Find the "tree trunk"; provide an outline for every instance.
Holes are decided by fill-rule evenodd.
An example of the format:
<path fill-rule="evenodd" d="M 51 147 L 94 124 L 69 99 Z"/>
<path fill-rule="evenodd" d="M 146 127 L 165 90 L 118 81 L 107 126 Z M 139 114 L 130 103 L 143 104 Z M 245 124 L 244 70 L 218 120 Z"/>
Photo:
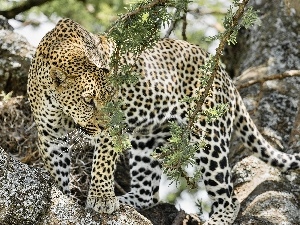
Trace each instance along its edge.
<path fill-rule="evenodd" d="M 223 60 L 230 75 L 235 78 L 235 82 L 253 119 L 260 131 L 273 146 L 282 151 L 289 153 L 299 152 L 300 146 L 299 138 L 300 130 L 300 47 L 300 0 L 275 0 L 271 1 L 263 0 L 261 1 L 250 1 L 250 5 L 257 10 L 261 25 L 256 25 L 247 30 L 243 29 L 237 38 L 238 44 L 234 46 L 227 46 Z M 241 203 L 241 209 L 235 224 L 299 224 L 300 218 L 300 176 L 295 171 L 284 175 L 278 170 L 267 165 L 253 157 L 247 157 L 251 153 L 242 147 L 240 142 L 233 136 L 230 159 L 233 166 L 233 175 L 235 190 Z"/>
<path fill-rule="evenodd" d="M 229 46 L 227 47 L 223 61 L 225 63 L 230 74 L 234 77 L 241 75 L 244 71 L 254 67 L 257 69 L 261 68 L 265 68 L 264 73 L 270 75 L 282 73 L 288 70 L 300 70 L 300 45 L 299 47 L 300 39 L 299 33 L 300 31 L 300 2 L 297 0 L 275 0 L 271 1 L 265 0 L 260 1 L 250 1 L 250 6 L 257 10 L 260 22 L 249 29 L 243 29 L 239 34 L 236 45 Z"/>

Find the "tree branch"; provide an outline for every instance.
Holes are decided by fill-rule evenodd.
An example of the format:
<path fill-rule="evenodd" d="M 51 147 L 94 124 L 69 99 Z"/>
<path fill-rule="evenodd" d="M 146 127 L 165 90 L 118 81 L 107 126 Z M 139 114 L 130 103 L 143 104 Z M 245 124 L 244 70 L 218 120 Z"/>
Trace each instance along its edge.
<path fill-rule="evenodd" d="M 200 7 L 199 8 L 193 9 L 189 9 L 186 11 L 194 16 L 198 16 L 209 15 L 222 16 L 226 15 L 226 10 L 221 9 L 219 10 L 214 10 L 204 9 Z"/>
<path fill-rule="evenodd" d="M 182 36 L 183 40 L 187 41 L 186 31 L 187 25 L 187 12 L 184 12 L 183 16 L 182 17 L 183 22 L 182 23 Z"/>
<path fill-rule="evenodd" d="M 255 77 L 253 77 L 258 79 L 253 79 L 245 83 L 237 85 L 237 89 L 239 90 L 250 86 L 257 83 L 263 83 L 270 80 L 276 80 L 276 79 L 280 80 L 288 77 L 299 76 L 300 76 L 300 70 L 290 70 L 288 71 L 283 72 L 285 73 L 276 74 L 260 78 Z"/>
<path fill-rule="evenodd" d="M 10 19 L 14 18 L 19 14 L 28 10 L 35 6 L 39 6 L 47 2 L 53 1 L 51 0 L 28 0 L 22 4 L 8 10 L 2 10 L 0 11 L 0 15 L 3 15 L 5 18 Z"/>
<path fill-rule="evenodd" d="M 144 10 L 150 9 L 156 6 L 163 5 L 169 1 L 167 0 L 155 0 L 150 3 L 146 5 L 143 5 L 137 8 L 137 9 L 127 13 L 121 16 L 107 32 L 107 34 L 110 34 L 111 32 L 115 27 L 117 23 L 124 21 L 133 16 L 138 14 L 139 13 Z"/>
<path fill-rule="evenodd" d="M 172 20 L 170 25 L 164 37 L 165 38 L 169 38 L 169 36 L 170 36 L 172 32 L 175 28 L 177 25 L 177 23 L 183 18 L 178 18 L 173 20 Z M 177 8 L 176 11 L 178 10 Z"/>
<path fill-rule="evenodd" d="M 196 120 L 196 117 L 201 110 L 202 110 L 202 106 L 210 90 L 213 83 L 215 77 L 218 71 L 220 62 L 220 58 L 222 54 L 225 45 L 227 41 L 230 38 L 231 34 L 235 31 L 232 29 L 229 29 L 225 31 L 221 37 L 219 45 L 217 49 L 216 50 L 216 54 L 213 58 L 213 61 L 214 65 L 212 73 L 207 83 L 207 85 L 199 100 L 197 100 L 195 109 L 191 114 L 188 126 L 191 129 Z M 232 21 L 231 28 L 233 28 L 237 26 L 244 13 L 245 9 L 246 6 L 249 1 L 250 0 L 243 0 L 239 5 L 239 7 L 232 19 Z"/>

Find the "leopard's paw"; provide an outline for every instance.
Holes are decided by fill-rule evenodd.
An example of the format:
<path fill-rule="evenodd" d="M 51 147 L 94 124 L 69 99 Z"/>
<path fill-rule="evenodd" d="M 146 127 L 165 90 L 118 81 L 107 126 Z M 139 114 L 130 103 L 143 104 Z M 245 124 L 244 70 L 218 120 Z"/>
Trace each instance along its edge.
<path fill-rule="evenodd" d="M 100 213 L 105 213 L 110 214 L 119 209 L 119 203 L 118 199 L 115 196 L 111 197 L 105 197 L 89 196 L 87 199 L 86 208 L 91 208 Z"/>

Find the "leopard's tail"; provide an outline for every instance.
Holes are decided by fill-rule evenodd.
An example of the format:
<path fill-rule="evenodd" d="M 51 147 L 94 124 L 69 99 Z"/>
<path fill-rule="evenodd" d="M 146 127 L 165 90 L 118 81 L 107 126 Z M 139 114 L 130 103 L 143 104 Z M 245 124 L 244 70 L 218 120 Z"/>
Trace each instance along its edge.
<path fill-rule="evenodd" d="M 235 127 L 239 137 L 241 138 L 246 147 L 252 150 L 256 156 L 265 162 L 273 166 L 281 168 L 282 172 L 283 171 L 300 169 L 300 153 L 292 154 L 287 154 L 276 149 L 267 142 L 262 135 L 258 130 L 250 116 L 243 102 L 241 97 L 237 91 L 236 92 L 237 99 L 236 106 L 236 111 L 237 113 L 234 122 Z"/>

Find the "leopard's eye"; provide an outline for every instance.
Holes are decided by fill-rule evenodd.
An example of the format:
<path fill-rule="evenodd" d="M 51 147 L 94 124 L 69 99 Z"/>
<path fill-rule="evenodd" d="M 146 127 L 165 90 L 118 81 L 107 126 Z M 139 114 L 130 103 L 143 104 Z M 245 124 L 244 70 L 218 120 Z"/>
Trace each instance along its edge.
<path fill-rule="evenodd" d="M 90 106 L 95 107 L 94 101 L 92 97 L 83 97 L 83 99 L 84 103 Z"/>

